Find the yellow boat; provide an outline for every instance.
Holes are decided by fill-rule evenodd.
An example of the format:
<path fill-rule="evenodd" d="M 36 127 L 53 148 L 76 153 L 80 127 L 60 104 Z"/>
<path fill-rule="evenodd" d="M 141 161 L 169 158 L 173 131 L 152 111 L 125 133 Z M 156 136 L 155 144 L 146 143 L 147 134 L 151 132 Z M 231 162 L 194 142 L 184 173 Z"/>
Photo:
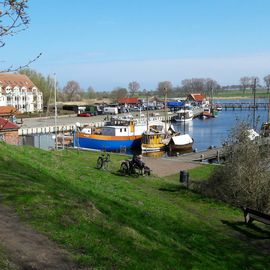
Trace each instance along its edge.
<path fill-rule="evenodd" d="M 166 145 L 163 142 L 165 135 L 164 133 L 157 133 L 149 131 L 147 131 L 142 134 L 142 140 L 141 138 L 142 143 L 141 144 L 141 148 L 143 152 L 155 152 L 160 151 L 164 149 Z"/>

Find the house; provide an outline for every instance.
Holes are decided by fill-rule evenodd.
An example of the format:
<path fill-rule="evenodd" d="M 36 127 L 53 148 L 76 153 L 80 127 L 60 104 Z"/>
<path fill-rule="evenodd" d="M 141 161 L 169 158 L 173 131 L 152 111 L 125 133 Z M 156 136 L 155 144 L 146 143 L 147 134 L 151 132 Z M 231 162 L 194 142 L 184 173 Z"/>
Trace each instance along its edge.
<path fill-rule="evenodd" d="M 12 122 L 4 118 L 0 117 L 0 141 L 3 141 L 7 143 L 8 144 L 18 145 L 19 143 L 19 133 L 18 135 L 19 126 Z"/>
<path fill-rule="evenodd" d="M 34 112 L 39 112 L 43 110 L 43 94 L 33 83 L 26 75 L 18 74 L 2 73 L 4 74 L 0 74 L 0 106 L 12 106 L 16 108 L 16 110 L 22 113 L 27 112 L 33 113 Z"/>
<path fill-rule="evenodd" d="M 17 115 L 18 113 L 17 109 L 13 106 L 0 106 L 0 117 L 6 118 L 10 118 L 9 117 Z"/>
<path fill-rule="evenodd" d="M 138 98 L 136 97 L 127 98 L 129 97 L 125 98 L 122 98 L 118 99 L 118 104 L 123 105 L 133 105 L 135 106 L 139 104 L 140 103 Z"/>
<path fill-rule="evenodd" d="M 203 107 L 208 105 L 210 101 L 206 100 L 206 96 L 200 93 L 192 93 L 194 94 L 189 94 L 187 97 L 187 102 L 188 100 L 191 104 L 195 104 L 194 105 Z"/>

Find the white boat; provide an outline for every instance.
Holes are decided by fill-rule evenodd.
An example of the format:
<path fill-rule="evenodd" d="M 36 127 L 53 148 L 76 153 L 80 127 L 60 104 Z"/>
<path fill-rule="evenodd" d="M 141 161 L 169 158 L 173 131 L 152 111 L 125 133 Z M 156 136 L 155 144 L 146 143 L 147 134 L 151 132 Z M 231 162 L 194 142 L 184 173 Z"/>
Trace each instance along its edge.
<path fill-rule="evenodd" d="M 189 109 L 182 109 L 176 112 L 177 115 L 174 120 L 178 122 L 187 122 L 192 120 L 194 116 L 193 111 Z"/>
<path fill-rule="evenodd" d="M 178 135 L 172 136 L 169 142 L 169 146 L 170 150 L 175 151 L 191 150 L 194 141 L 189 134 L 185 134 L 181 135 L 182 134 Z"/>

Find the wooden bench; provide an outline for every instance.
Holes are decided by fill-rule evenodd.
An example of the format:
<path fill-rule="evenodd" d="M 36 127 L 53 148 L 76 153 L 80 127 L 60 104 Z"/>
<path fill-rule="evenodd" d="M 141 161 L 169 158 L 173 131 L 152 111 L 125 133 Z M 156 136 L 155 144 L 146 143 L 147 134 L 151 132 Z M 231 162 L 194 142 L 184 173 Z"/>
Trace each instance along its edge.
<path fill-rule="evenodd" d="M 270 225 L 270 215 L 263 213 L 260 212 L 256 210 L 245 207 L 243 207 L 243 209 L 245 221 L 246 224 L 250 224 L 255 220 L 261 222 L 265 224 Z"/>

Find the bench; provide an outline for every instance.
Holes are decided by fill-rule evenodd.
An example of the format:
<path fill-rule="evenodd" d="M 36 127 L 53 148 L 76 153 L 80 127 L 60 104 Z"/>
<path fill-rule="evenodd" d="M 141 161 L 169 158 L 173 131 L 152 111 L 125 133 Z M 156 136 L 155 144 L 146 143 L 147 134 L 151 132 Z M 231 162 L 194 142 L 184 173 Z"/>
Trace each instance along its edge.
<path fill-rule="evenodd" d="M 246 224 L 250 224 L 255 220 L 261 222 L 265 224 L 270 225 L 270 215 L 263 213 L 260 212 L 256 210 L 245 207 L 243 207 L 243 209 L 245 221 Z"/>

